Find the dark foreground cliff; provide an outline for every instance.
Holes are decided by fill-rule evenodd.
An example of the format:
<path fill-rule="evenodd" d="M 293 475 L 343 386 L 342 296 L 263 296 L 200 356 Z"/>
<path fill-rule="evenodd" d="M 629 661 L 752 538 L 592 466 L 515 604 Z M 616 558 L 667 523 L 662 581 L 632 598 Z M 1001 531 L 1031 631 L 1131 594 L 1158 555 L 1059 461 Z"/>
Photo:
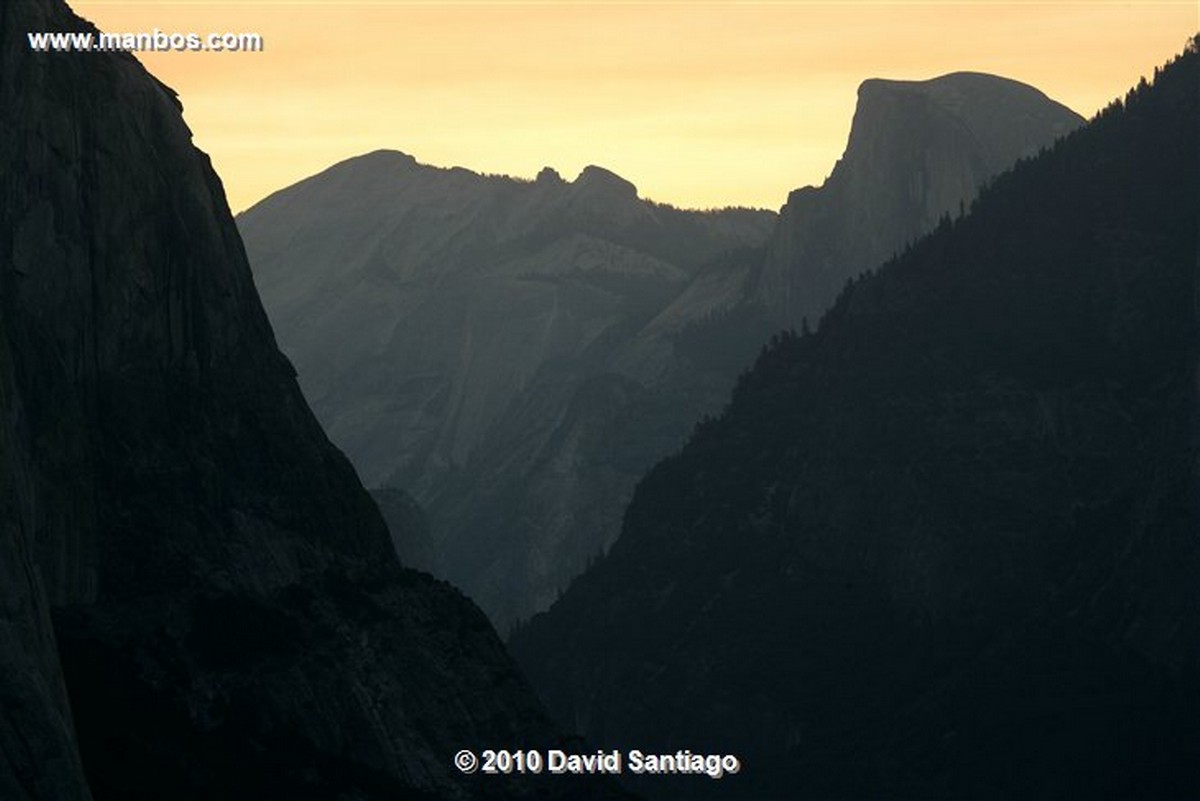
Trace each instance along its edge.
<path fill-rule="evenodd" d="M 327 440 L 301 397 L 291 367 L 276 348 L 218 179 L 192 143 L 175 96 L 126 55 L 37 53 L 27 47 L 26 31 L 90 30 L 58 0 L 7 0 L 0 8 L 0 565 L 0 794 L 4 799 L 357 799 L 511 797 L 539 790 L 526 782 L 463 777 L 451 765 L 457 749 L 553 743 L 555 734 L 482 613 L 447 585 L 400 567 L 378 511 L 345 459 Z M 558 781 L 541 788 L 571 798 L 605 792 Z"/>
<path fill-rule="evenodd" d="M 640 484 L 612 551 L 509 643 L 554 712 L 602 746 L 740 754 L 745 769 L 722 780 L 647 781 L 644 790 L 670 798 L 1194 798 L 1200 795 L 1200 593 L 1200 392 L 1199 233 L 1200 225 L 1200 55 L 1194 46 L 1155 79 L 1047 152 L 998 179 L 971 211 L 844 292 L 814 335 L 778 338 L 740 382 L 724 415 L 702 423 L 681 453 L 658 464 Z"/>

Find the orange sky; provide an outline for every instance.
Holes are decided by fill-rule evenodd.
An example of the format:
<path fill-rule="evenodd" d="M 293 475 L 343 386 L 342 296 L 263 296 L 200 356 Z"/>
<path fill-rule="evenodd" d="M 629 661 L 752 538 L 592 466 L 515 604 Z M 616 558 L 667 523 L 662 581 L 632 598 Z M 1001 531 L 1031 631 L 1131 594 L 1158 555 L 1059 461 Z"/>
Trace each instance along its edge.
<path fill-rule="evenodd" d="M 380 148 L 403 150 L 425 163 L 530 177 L 547 164 L 571 180 L 588 163 L 603 165 L 636 183 L 642 196 L 687 207 L 750 205 L 778 208 L 791 188 L 823 180 L 844 147 L 859 82 L 868 77 L 922 79 L 957 70 L 985 71 L 1023 80 L 1088 117 L 1177 52 L 1200 27 L 1200 4 L 1193 0 L 1162 2 L 696 2 L 462 2 L 222 0 L 74 0 L 73 9 L 106 31 L 259 32 L 265 38 L 266 52 L 253 54 L 141 54 L 144 64 L 179 92 L 198 145 L 211 154 L 236 211 L 343 158 Z"/>

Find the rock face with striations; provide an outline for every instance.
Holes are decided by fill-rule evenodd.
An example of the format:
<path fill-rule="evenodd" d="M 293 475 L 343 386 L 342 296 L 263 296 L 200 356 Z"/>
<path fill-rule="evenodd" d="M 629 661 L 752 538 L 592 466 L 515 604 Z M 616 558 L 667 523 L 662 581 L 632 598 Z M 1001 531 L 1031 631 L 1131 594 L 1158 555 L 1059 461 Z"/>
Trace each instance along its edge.
<path fill-rule="evenodd" d="M 767 308 L 774 322 L 799 329 L 805 317 L 813 327 L 849 279 L 858 277 L 933 228 L 943 215 L 958 215 L 984 183 L 1022 158 L 1031 156 L 1084 122 L 1078 115 L 1028 85 L 991 75 L 961 71 L 925 81 L 867 80 L 861 84 L 847 149 L 822 187 L 805 187 L 791 193 L 771 242 L 753 297 Z"/>
<path fill-rule="evenodd" d="M 238 218 L 256 281 L 281 343 L 297 367 L 301 385 L 333 441 L 343 447 L 368 485 L 407 489 L 430 514 L 437 571 L 480 602 L 500 627 L 546 606 L 565 583 L 617 534 L 620 513 L 640 472 L 681 441 L 699 412 L 684 402 L 662 430 L 648 425 L 622 433 L 651 383 L 629 370 L 624 351 L 649 320 L 670 304 L 708 262 L 723 252 L 764 242 L 776 217 L 767 211 L 731 210 L 707 213 L 683 211 L 640 199 L 633 184 L 600 167 L 588 167 L 571 183 L 547 168 L 532 182 L 426 166 L 399 152 L 382 151 L 349 160 L 267 198 Z M 614 457 L 610 445 L 621 437 L 629 448 Z"/>
<path fill-rule="evenodd" d="M 329 443 L 302 398 L 290 365 L 276 348 L 218 179 L 193 144 L 174 95 L 127 55 L 33 53 L 26 43 L 26 31 L 95 31 L 57 0 L 9 0 L 0 7 L 0 368 L 0 793 L 5 799 L 346 799 L 520 797 L 540 790 L 522 781 L 476 783 L 454 770 L 450 758 L 459 748 L 554 741 L 555 734 L 482 613 L 449 586 L 400 567 L 379 513 L 343 456 Z M 584 796 L 604 789 L 557 783 L 541 790 Z"/>
<path fill-rule="evenodd" d="M 16 424 L 25 414 L 13 373 L 13 366 L 7 338 L 0 338 L 0 407 L 6 416 L 0 427 L 0 708 L 0 797 L 17 801 L 56 799 L 79 801 L 91 798 L 80 761 L 45 590 L 34 556 L 35 528 L 35 495 L 31 483 L 28 442 Z"/>
<path fill-rule="evenodd" d="M 297 366 L 302 385 L 333 439 L 347 449 L 368 486 L 399 482 L 421 496 L 441 475 L 463 467 L 496 420 L 547 363 L 603 359 L 613 337 L 633 329 L 664 304 L 706 260 L 729 249 L 764 242 L 775 216 L 762 211 L 686 212 L 642 201 L 633 185 L 603 168 L 589 166 L 571 183 L 546 168 L 535 182 L 427 166 L 400 152 L 379 151 L 341 163 L 265 199 L 238 217 L 258 286 L 279 337 Z"/>
<path fill-rule="evenodd" d="M 511 637 L 509 645 L 559 719 L 607 748 L 635 741 L 656 752 L 736 753 L 746 767 L 723 780 L 657 777 L 638 788 L 664 798 L 1191 798 L 1200 795 L 1195 755 L 1200 749 L 1200 394 L 1200 135 L 1199 38 L 1188 52 L 1084 128 L 995 181 L 963 219 L 947 223 L 841 295 L 815 334 L 780 337 L 740 381 L 723 416 L 703 424 L 680 453 L 658 464 L 639 485 L 616 544 L 554 606 Z"/>
<path fill-rule="evenodd" d="M 436 571 L 468 590 L 501 628 L 547 606 L 569 579 L 614 538 L 637 476 L 680 445 L 696 420 L 719 409 L 734 378 L 776 328 L 815 320 L 848 278 L 870 268 L 973 195 L 981 182 L 1080 123 L 1079 117 L 1027 86 L 987 75 L 957 74 L 925 82 L 866 81 L 848 150 L 824 188 L 796 192 L 777 226 L 769 214 L 740 211 L 698 214 L 641 201 L 633 184 L 605 170 L 589 166 L 571 183 L 547 167 L 533 183 L 427 167 L 400 153 L 380 152 L 354 159 L 273 195 L 238 218 L 264 302 L 316 414 L 368 483 L 405 488 L 429 511 Z"/>

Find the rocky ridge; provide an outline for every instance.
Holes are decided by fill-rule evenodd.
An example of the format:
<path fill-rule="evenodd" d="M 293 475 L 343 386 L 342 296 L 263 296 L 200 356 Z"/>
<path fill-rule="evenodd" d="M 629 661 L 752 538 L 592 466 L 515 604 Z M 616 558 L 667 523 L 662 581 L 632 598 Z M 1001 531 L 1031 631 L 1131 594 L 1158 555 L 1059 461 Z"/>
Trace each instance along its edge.
<path fill-rule="evenodd" d="M 640 426 L 626 438 L 636 449 L 614 462 L 595 450 L 618 423 L 630 419 L 629 401 L 647 395 L 645 385 L 626 374 L 622 350 L 639 329 L 719 253 L 764 242 L 775 215 L 749 210 L 690 212 L 641 200 L 633 183 L 592 165 L 569 183 L 548 167 L 533 182 L 421 165 L 405 154 L 381 151 L 344 162 L 262 201 L 239 217 L 257 283 L 283 346 L 296 364 L 303 389 L 333 440 L 347 450 L 367 484 L 408 490 L 429 513 L 436 573 L 467 589 L 501 628 L 549 603 L 558 589 L 616 535 L 620 512 L 638 475 L 666 448 L 682 440 L 699 405 L 667 419 L 672 427 L 661 435 Z"/>

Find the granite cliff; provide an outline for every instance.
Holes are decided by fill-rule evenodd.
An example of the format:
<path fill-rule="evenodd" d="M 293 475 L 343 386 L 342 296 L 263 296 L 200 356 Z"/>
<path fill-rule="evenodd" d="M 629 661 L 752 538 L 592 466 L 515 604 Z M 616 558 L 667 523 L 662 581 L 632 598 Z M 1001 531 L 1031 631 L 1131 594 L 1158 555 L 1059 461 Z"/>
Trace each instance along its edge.
<path fill-rule="evenodd" d="M 981 186 L 1023 157 L 1031 157 L 1084 122 L 1081 117 L 1028 85 L 988 74 L 959 72 L 924 81 L 866 80 L 861 85 L 846 151 L 822 186 L 794 190 L 783 209 L 752 294 L 778 325 L 800 328 L 805 317 L 814 327 L 848 280 L 874 268 L 909 243 L 933 229 L 943 215 L 957 216 L 969 205 Z"/>
<path fill-rule="evenodd" d="M 604 787 L 475 780 L 452 769 L 458 748 L 556 742 L 556 735 L 483 614 L 451 587 L 400 567 L 381 516 L 344 456 L 330 444 L 300 393 L 292 367 L 277 349 L 219 181 L 182 120 L 179 100 L 129 56 L 109 53 L 35 53 L 27 46 L 26 31 L 93 31 L 58 0 L 9 0 L 0 7 L 0 397 L 0 701 L 0 795 L 7 799 L 348 799 L 521 797 L 537 793 L 603 795 Z"/>

